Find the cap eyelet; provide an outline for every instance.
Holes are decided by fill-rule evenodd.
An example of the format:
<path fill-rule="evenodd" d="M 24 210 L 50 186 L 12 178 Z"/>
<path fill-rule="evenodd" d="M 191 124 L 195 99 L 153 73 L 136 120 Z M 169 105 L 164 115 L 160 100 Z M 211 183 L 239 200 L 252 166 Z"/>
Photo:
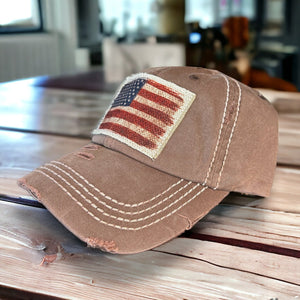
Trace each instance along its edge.
<path fill-rule="evenodd" d="M 193 80 L 197 80 L 200 78 L 196 75 L 194 74 L 191 74 L 190 76 L 189 74 L 189 78 Z"/>

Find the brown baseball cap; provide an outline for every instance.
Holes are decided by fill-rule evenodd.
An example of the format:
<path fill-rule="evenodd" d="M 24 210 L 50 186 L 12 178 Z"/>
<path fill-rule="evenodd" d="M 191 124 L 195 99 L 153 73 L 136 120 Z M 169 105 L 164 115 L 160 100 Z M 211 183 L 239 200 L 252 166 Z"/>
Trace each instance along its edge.
<path fill-rule="evenodd" d="M 19 185 L 26 189 L 50 210 L 52 214 L 73 233 L 92 247 L 97 247 L 105 251 L 117 253 L 137 253 L 157 246 L 175 237 L 190 228 L 222 200 L 231 191 L 252 195 L 269 196 L 276 164 L 278 131 L 277 124 L 277 113 L 269 102 L 256 91 L 217 71 L 194 67 L 162 67 L 149 69 L 142 73 L 138 73 L 127 78 L 116 93 L 111 105 L 92 135 L 92 142 L 77 151 L 42 166 L 19 180 Z"/>

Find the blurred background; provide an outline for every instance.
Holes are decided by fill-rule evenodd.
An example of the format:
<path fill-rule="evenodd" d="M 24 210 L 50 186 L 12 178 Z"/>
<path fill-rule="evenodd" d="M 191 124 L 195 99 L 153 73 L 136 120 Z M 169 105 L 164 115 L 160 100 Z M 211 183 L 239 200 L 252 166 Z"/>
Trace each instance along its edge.
<path fill-rule="evenodd" d="M 300 45 L 300 0 L 108 0 L 0 0 L 0 82 L 45 75 L 54 76 L 89 73 L 101 70 L 104 74 L 106 82 L 119 82 L 127 75 L 151 66 L 172 65 L 198 66 L 217 69 L 253 87 L 278 89 L 288 91 L 297 91 L 300 87 L 299 49 Z"/>

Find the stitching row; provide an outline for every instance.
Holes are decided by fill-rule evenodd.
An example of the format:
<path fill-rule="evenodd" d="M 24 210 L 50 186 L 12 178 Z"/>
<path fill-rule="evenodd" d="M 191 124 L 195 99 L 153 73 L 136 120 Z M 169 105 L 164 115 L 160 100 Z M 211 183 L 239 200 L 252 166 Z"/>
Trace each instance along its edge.
<path fill-rule="evenodd" d="M 99 203 L 112 210 L 123 214 L 131 215 L 140 214 L 146 211 L 150 210 L 168 200 L 192 183 L 191 181 L 188 182 L 177 190 L 167 197 L 166 197 L 157 203 L 147 208 L 138 211 L 132 212 L 125 211 L 112 207 L 106 203 L 102 201 L 85 187 L 66 171 L 54 165 L 54 164 L 49 163 L 45 165 L 47 165 L 51 166 L 57 169 L 65 174 L 70 178 L 87 193 L 92 197 Z M 41 169 L 45 169 L 51 172 L 58 177 L 59 177 L 68 185 L 74 190 L 78 193 L 80 193 L 77 189 L 64 179 L 58 174 L 52 170 L 49 170 L 51 169 L 45 167 L 41 167 Z"/>
<path fill-rule="evenodd" d="M 204 185 L 206 185 L 207 182 L 212 168 L 215 160 L 216 154 L 218 149 L 221 136 L 221 135 L 225 121 L 225 117 L 227 109 L 227 107 L 229 99 L 229 95 L 230 87 L 229 82 L 226 76 L 222 74 L 220 75 L 225 79 L 227 87 L 226 98 L 225 105 L 224 109 L 223 114 L 221 125 L 219 131 L 218 137 L 216 145 L 211 162 L 208 170 L 206 176 L 205 180 L 203 184 Z"/>
<path fill-rule="evenodd" d="M 199 191 L 192 197 L 181 205 L 166 215 L 152 222 L 139 227 L 131 227 L 121 226 L 114 224 L 106 222 L 102 220 L 96 216 L 90 211 L 79 201 L 64 187 L 59 183 L 52 177 L 44 172 L 40 170 L 35 170 L 35 172 L 38 172 L 42 174 L 48 178 L 58 186 L 76 203 L 88 214 L 96 220 L 96 221 L 101 223 L 118 229 L 135 231 L 143 229 L 155 224 L 170 216 L 192 201 L 194 199 L 207 189 L 207 187 L 204 187 Z M 182 196 L 178 199 L 176 200 L 177 202 L 188 194 L 193 190 L 200 185 L 199 183 L 196 185 Z"/>
<path fill-rule="evenodd" d="M 219 186 L 222 174 L 225 164 L 229 150 L 229 146 L 230 146 L 233 135 L 237 122 L 239 114 L 241 99 L 241 88 L 239 84 L 235 79 L 234 81 L 237 86 L 239 90 L 239 95 L 237 107 L 237 110 L 234 122 L 229 139 L 227 145 L 224 158 L 222 164 L 221 170 L 220 170 L 218 178 L 216 187 L 213 189 L 217 189 Z"/>
<path fill-rule="evenodd" d="M 60 175 L 50 169 L 45 167 L 41 167 L 41 169 L 46 169 L 62 180 L 71 188 L 78 194 L 80 195 L 83 200 L 87 202 L 94 208 L 106 216 L 123 222 L 138 222 L 143 221 L 152 217 L 164 211 L 170 207 L 174 205 L 183 198 L 190 193 L 196 188 L 201 184 L 199 183 L 186 192 L 186 193 L 173 202 L 172 202 L 167 206 L 147 216 L 135 219 L 128 219 L 120 217 L 107 213 L 102 209 L 99 207 L 89 199 L 87 198 L 78 190 L 64 178 Z"/>
<path fill-rule="evenodd" d="M 139 203 L 133 204 L 129 204 L 121 202 L 108 196 L 92 184 L 89 181 L 76 171 L 67 165 L 58 161 L 52 161 L 52 163 L 60 164 L 61 165 L 68 169 L 76 175 L 81 179 L 88 185 L 96 191 L 102 196 L 108 200 L 112 202 L 121 206 L 128 207 L 135 207 L 140 206 L 144 204 L 146 204 L 154 200 L 163 195 L 169 191 L 174 187 L 182 182 L 185 179 L 181 179 L 177 182 L 168 187 L 167 189 L 148 200 Z"/>

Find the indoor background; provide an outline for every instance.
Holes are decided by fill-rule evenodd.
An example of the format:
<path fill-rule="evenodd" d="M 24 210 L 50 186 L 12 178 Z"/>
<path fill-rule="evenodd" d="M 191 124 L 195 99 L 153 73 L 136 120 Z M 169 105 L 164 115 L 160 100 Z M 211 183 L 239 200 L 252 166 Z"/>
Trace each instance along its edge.
<path fill-rule="evenodd" d="M 128 74 L 139 71 L 149 66 L 170 65 L 191 65 L 218 69 L 251 86 L 271 88 L 293 91 L 300 87 L 299 50 L 300 43 L 299 32 L 300 1 L 294 0 L 129 0 L 50 0 L 0 0 L 0 82 L 43 75 L 60 75 L 86 72 L 103 68 L 108 82 L 119 82 Z"/>

